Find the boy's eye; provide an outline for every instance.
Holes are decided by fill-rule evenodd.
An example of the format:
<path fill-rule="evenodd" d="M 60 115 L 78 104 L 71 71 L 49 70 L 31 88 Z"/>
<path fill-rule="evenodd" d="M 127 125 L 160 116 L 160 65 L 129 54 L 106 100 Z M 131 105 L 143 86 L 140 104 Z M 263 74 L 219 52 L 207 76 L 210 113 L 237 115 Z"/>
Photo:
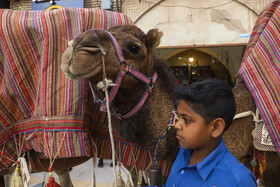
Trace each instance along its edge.
<path fill-rule="evenodd" d="M 175 111 L 173 111 L 174 116 L 172 125 L 174 126 L 176 122 L 177 123 L 181 118 L 185 121 L 183 122 L 187 124 L 191 121 L 190 120 L 182 116 L 179 116 L 177 112 Z"/>
<path fill-rule="evenodd" d="M 190 122 L 187 118 L 183 118 L 183 119 L 185 123 L 189 123 Z"/>

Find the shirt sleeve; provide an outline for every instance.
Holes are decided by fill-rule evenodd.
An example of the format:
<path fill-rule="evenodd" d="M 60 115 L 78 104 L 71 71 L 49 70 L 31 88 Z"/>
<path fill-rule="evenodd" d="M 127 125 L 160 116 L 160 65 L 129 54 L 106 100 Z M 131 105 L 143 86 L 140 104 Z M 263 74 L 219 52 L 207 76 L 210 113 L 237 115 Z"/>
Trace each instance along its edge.
<path fill-rule="evenodd" d="M 248 176 L 248 174 L 246 175 L 240 175 L 241 177 L 238 183 L 238 187 L 257 187 L 257 182 L 255 176 L 251 173 L 250 172 Z"/>

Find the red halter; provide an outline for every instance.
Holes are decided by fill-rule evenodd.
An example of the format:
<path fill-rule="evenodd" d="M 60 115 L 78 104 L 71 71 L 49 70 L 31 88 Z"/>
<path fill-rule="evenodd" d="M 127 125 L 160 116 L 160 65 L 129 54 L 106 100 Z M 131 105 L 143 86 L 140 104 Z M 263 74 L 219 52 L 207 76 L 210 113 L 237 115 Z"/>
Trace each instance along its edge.
<path fill-rule="evenodd" d="M 147 89 L 138 103 L 131 111 L 126 114 L 122 115 L 117 113 L 113 111 L 111 111 L 112 115 L 116 116 L 117 118 L 122 119 L 128 118 L 135 114 L 138 110 L 139 111 L 146 101 L 151 92 L 158 77 L 158 74 L 155 72 L 153 76 L 149 78 L 144 75 L 140 72 L 135 69 L 130 65 L 126 65 L 125 70 L 125 71 L 122 70 L 119 72 L 114 84 L 116 85 L 111 88 L 109 95 L 109 104 L 111 105 L 117 93 L 121 83 L 125 74 L 128 73 L 137 78 L 143 82 L 147 85 Z M 110 32 L 106 31 L 109 35 L 113 44 L 117 56 L 120 63 L 124 62 L 125 58 L 123 56 L 121 48 L 119 44 L 116 39 Z M 102 104 L 100 110 L 104 112 L 106 111 L 106 98 L 103 99 L 103 101 L 98 98 L 97 97 L 92 87 L 91 83 L 89 83 L 93 96 L 95 102 L 101 102 Z"/>

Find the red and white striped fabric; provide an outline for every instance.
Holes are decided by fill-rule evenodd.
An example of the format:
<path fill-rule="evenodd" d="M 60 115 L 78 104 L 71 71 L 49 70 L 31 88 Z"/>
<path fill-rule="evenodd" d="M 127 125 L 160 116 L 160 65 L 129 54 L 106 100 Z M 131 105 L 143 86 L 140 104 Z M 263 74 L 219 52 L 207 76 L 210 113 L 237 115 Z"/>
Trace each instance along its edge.
<path fill-rule="evenodd" d="M 280 39 L 280 1 L 272 1 L 259 16 L 254 27 L 251 37 L 244 55 L 242 64 L 239 72 L 242 76 L 253 97 L 262 117 L 269 132 L 278 154 L 280 153 Z"/>

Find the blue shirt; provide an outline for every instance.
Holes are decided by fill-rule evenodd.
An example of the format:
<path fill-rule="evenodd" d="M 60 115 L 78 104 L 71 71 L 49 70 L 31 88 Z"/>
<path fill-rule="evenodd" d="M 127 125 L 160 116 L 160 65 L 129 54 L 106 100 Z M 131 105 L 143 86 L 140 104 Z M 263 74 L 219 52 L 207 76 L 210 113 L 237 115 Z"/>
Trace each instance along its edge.
<path fill-rule="evenodd" d="M 223 138 L 218 147 L 209 155 L 202 161 L 196 165 L 188 165 L 191 155 L 192 150 L 185 149 L 181 147 L 176 158 L 175 162 L 174 162 L 169 176 L 167 182 L 165 186 L 168 187 L 257 187 L 257 183 L 255 178 L 251 171 L 247 168 L 233 156 L 225 145 Z"/>

